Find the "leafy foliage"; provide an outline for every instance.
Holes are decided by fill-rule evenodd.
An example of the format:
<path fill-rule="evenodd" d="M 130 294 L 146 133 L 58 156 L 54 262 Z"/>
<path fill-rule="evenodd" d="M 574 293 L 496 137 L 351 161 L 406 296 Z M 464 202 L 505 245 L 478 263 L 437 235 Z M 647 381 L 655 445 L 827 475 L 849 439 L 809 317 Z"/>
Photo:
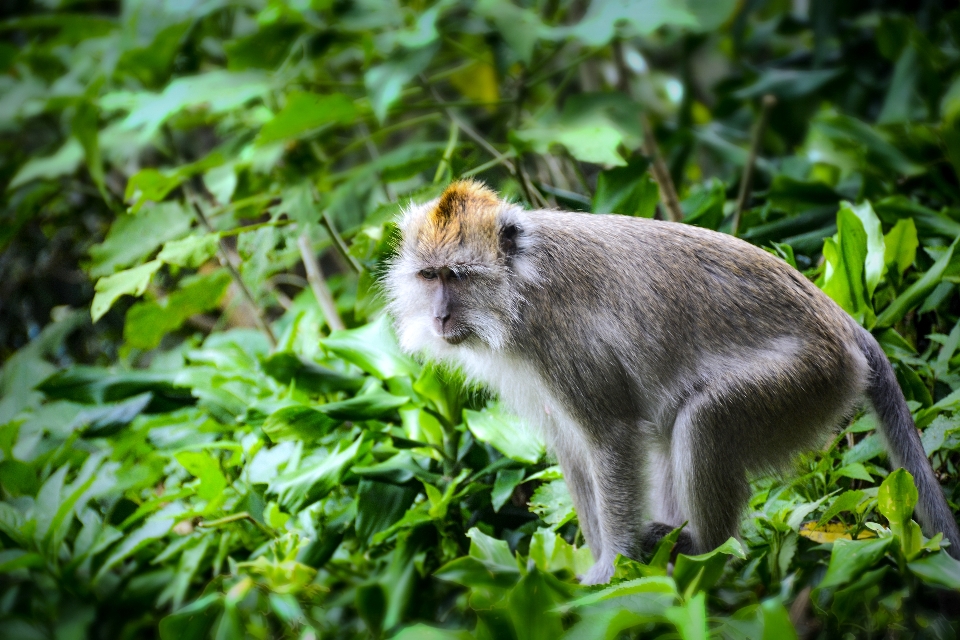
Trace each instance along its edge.
<path fill-rule="evenodd" d="M 4 637 L 203 637 L 592 638 L 670 634 L 684 638 L 910 633 L 949 638 L 958 631 L 948 603 L 960 588 L 960 566 L 912 520 L 917 492 L 905 471 L 889 472 L 871 418 L 858 417 L 823 449 L 801 457 L 794 478 L 756 478 L 742 537 L 702 556 L 670 558 L 678 533 L 667 536 L 646 564 L 620 557 L 611 586 L 585 589 L 575 581 L 591 564 L 563 477 L 536 436 L 458 375 L 401 354 L 382 311 L 376 282 L 395 237 L 395 217 L 403 203 L 433 198 L 453 178 L 475 175 L 527 205 L 648 217 L 664 214 L 639 112 L 648 120 L 680 198 L 685 222 L 740 235 L 796 265 L 877 336 L 891 360 L 953 509 L 958 507 L 960 444 L 960 254 L 960 11 L 931 2 L 909 15 L 897 3 L 463 0 L 166 3 L 126 1 L 115 6 L 44 2 L 0 23 L 0 174 L 4 182 L 0 277 L 0 634 Z M 756 141 L 756 174 L 736 212 L 754 129 L 767 95 L 778 99 Z"/>

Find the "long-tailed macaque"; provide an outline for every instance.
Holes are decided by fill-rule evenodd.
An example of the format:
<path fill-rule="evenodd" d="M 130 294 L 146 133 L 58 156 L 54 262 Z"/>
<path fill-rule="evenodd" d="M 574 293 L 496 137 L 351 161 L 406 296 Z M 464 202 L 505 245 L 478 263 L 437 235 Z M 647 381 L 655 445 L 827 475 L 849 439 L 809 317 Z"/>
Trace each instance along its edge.
<path fill-rule="evenodd" d="M 541 430 L 558 458 L 596 564 L 582 579 L 586 584 L 608 582 L 617 553 L 639 558 L 666 532 L 688 522 L 677 547 L 689 552 L 704 552 L 736 535 L 748 493 L 747 472 L 782 470 L 799 451 L 817 446 L 864 402 L 874 411 L 893 464 L 908 469 L 919 488 L 918 514 L 928 535 L 942 531 L 958 556 L 958 527 L 925 454 L 894 372 L 876 340 L 812 283 L 780 259 L 735 237 L 691 226 L 622 216 L 522 210 L 476 182 L 457 182 L 431 203 L 410 207 L 401 222 L 402 242 L 384 281 L 402 348 L 459 366 L 471 378 L 490 386 L 510 409 Z"/>

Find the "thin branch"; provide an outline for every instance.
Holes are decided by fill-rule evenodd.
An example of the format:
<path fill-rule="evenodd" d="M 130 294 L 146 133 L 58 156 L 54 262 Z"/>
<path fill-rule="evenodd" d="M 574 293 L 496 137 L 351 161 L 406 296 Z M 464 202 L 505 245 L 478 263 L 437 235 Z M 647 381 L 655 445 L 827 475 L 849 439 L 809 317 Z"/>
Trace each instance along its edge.
<path fill-rule="evenodd" d="M 670 221 L 679 222 L 683 220 L 683 213 L 674 183 L 656 142 L 652 127 L 646 114 L 641 112 L 640 117 L 644 135 L 642 147 L 645 155 L 651 160 L 651 166 L 652 176 L 657 183 L 662 198 Z"/>
<path fill-rule="evenodd" d="M 547 202 L 534 186 L 519 163 L 514 163 L 500 152 L 481 135 L 469 125 L 459 118 L 453 110 L 444 106 L 443 110 L 449 119 L 461 129 L 464 133 L 507 168 L 519 181 L 528 201 L 535 206 L 547 206 Z M 447 105 L 433 87 L 428 85 L 429 89 L 437 102 L 442 105 Z M 421 76 L 422 80 L 426 83 L 426 79 Z"/>
<path fill-rule="evenodd" d="M 325 280 L 319 263 L 310 244 L 310 240 L 305 232 L 298 237 L 298 246 L 310 286 L 324 315 L 331 330 L 343 330 L 345 326 L 336 308 L 335 302 Z"/>
<path fill-rule="evenodd" d="M 457 144 L 459 133 L 459 128 L 455 123 L 451 122 L 448 142 L 441 160 L 437 167 L 433 180 L 433 184 L 439 184 L 448 169 L 452 176 L 452 165 L 451 160 Z"/>
<path fill-rule="evenodd" d="M 364 270 L 361 264 L 349 253 L 349 249 L 330 218 L 327 212 L 323 211 L 320 218 L 320 223 L 331 237 L 335 248 L 344 260 L 354 272 L 360 274 Z M 314 202 L 317 203 L 321 200 L 315 186 L 311 182 L 310 186 Z"/>
<path fill-rule="evenodd" d="M 653 129 L 646 112 L 641 111 L 640 120 L 643 133 L 642 149 L 644 154 L 650 161 L 650 172 L 658 187 L 668 219 L 676 223 L 683 219 L 683 213 L 674 183 L 656 141 Z M 629 96 L 629 70 L 626 64 L 621 41 L 616 41 L 613 47 L 614 58 L 618 73 L 618 90 Z"/>
<path fill-rule="evenodd" d="M 761 147 L 770 112 L 777 102 L 775 96 L 768 94 L 762 98 L 760 115 L 753 129 L 749 151 L 741 181 L 732 223 L 731 234 L 737 236 L 741 215 L 747 204 L 753 179 L 756 161 Z"/>
<path fill-rule="evenodd" d="M 218 258 L 221 264 L 227 269 L 241 293 L 245 301 L 251 308 L 258 328 L 265 334 L 272 348 L 277 348 L 277 339 L 265 318 L 264 312 L 256 302 L 251 292 L 243 280 L 232 258 L 232 253 L 221 236 L 218 245 Z M 208 232 L 216 233 L 196 199 L 188 194 L 187 198 L 192 206 L 198 219 Z M 239 256 L 236 257 L 239 263 Z"/>

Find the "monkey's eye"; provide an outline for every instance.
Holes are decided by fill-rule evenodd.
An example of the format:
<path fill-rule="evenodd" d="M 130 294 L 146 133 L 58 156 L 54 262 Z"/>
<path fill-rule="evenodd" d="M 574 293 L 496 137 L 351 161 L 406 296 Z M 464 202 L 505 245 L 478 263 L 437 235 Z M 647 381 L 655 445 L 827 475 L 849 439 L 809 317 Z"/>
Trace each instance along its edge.
<path fill-rule="evenodd" d="M 428 280 L 433 280 L 437 278 L 438 274 L 436 270 L 430 269 L 426 269 L 419 271 L 418 275 L 422 278 Z"/>

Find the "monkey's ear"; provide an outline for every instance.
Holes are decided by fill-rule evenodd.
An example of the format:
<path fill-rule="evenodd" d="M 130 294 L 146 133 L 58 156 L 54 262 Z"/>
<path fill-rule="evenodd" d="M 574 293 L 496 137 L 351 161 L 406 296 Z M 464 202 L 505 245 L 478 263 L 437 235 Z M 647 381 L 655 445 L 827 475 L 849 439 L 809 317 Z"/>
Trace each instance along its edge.
<path fill-rule="evenodd" d="M 514 256 L 518 251 L 518 237 L 520 233 L 520 228 L 514 223 L 507 223 L 501 227 L 499 234 L 499 242 L 501 251 L 507 256 Z"/>

